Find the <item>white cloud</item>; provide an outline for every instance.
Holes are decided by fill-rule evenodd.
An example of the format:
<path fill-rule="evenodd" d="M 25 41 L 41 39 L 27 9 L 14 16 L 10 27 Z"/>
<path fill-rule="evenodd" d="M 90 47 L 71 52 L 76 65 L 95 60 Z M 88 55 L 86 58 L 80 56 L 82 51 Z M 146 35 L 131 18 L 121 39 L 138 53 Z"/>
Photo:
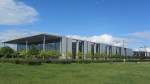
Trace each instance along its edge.
<path fill-rule="evenodd" d="M 38 14 L 37 12 L 33 7 L 29 6 L 22 2 L 18 0 L 0 0 L 0 24 L 5 25 L 16 25 L 20 24 L 31 23 L 37 20 L 37 16 Z"/>
<path fill-rule="evenodd" d="M 135 51 L 145 51 L 150 52 L 150 47 L 146 47 L 148 48 L 138 48 L 132 49 Z"/>
<path fill-rule="evenodd" d="M 121 41 L 125 40 L 128 41 L 128 40 L 124 38 L 114 37 L 112 35 L 106 34 L 102 34 L 103 35 L 88 36 L 90 37 L 76 35 L 68 35 L 67 37 L 73 38 L 76 39 L 87 40 L 88 41 L 95 42 L 108 44 L 118 46 L 123 46 L 123 42 Z M 127 43 L 125 43 L 125 46 L 127 46 Z"/>
<path fill-rule="evenodd" d="M 136 37 L 138 37 L 143 38 L 149 40 L 150 40 L 150 31 L 145 31 L 143 32 L 136 32 L 129 34 Z"/>

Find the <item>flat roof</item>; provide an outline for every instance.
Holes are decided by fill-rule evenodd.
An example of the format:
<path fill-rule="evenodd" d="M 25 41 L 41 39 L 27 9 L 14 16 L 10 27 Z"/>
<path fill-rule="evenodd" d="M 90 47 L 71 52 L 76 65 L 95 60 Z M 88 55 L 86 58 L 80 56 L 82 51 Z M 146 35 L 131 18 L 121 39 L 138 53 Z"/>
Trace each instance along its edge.
<path fill-rule="evenodd" d="M 53 42 L 57 42 L 58 41 L 63 37 L 65 36 L 54 35 L 50 34 L 39 34 L 37 35 L 36 35 L 25 37 L 12 40 L 3 42 L 3 43 L 14 44 L 26 44 L 26 40 L 28 43 L 29 44 L 38 44 L 43 43 L 44 36 L 46 40 L 45 43 Z M 105 45 L 110 46 L 121 48 L 121 46 L 115 46 L 107 44 L 97 42 L 93 42 L 89 41 L 88 42 L 101 44 Z M 65 37 L 73 40 L 86 41 L 88 40 L 86 40 L 76 39 L 67 37 Z M 127 49 L 129 49 L 128 47 Z"/>
<path fill-rule="evenodd" d="M 27 41 L 29 45 L 30 44 L 38 44 L 43 42 L 44 37 L 45 37 L 45 41 L 46 43 L 48 42 L 52 42 L 56 41 L 54 42 L 61 40 L 59 39 L 63 37 L 55 35 L 45 34 L 40 34 L 38 35 L 30 36 L 21 38 L 8 41 L 2 42 L 4 43 L 17 44 L 26 44 Z"/>

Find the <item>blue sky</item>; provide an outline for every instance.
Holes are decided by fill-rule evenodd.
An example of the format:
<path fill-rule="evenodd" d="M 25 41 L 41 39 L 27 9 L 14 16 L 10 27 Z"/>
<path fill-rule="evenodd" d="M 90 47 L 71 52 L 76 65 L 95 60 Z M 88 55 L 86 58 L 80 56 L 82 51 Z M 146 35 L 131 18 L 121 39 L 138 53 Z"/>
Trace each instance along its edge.
<path fill-rule="evenodd" d="M 30 7 L 34 9 L 34 13 L 36 17 L 36 21 L 27 22 L 19 24 L 9 24 L 11 23 L 5 24 L 0 24 L 0 29 L 1 32 L 13 29 L 18 30 L 23 30 L 23 29 L 32 31 L 37 32 L 41 32 L 56 33 L 64 35 L 69 35 L 90 36 L 107 34 L 113 36 L 111 37 L 124 38 L 130 38 L 133 40 L 144 41 L 145 45 L 149 45 L 150 38 L 147 36 L 150 35 L 150 4 L 150 0 L 5 0 L 8 1 L 12 1 L 15 3 L 21 2 L 22 3 L 26 6 Z M 130 47 L 136 47 L 139 45 L 130 45 Z M 25 20 L 27 19 L 23 19 L 23 21 Z M 1 13 L 0 16 L 2 15 Z"/>

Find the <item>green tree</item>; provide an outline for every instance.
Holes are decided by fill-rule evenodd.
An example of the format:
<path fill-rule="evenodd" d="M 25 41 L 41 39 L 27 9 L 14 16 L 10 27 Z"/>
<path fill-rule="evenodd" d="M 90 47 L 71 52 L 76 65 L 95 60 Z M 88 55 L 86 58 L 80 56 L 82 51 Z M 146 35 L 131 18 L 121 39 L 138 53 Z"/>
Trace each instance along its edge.
<path fill-rule="evenodd" d="M 84 54 L 82 53 L 84 52 L 78 52 L 78 58 L 79 60 L 83 59 Z"/>
<path fill-rule="evenodd" d="M 39 54 L 39 50 L 34 46 L 32 46 L 30 50 L 28 50 L 27 54 L 30 56 L 34 57 L 38 55 Z"/>
<path fill-rule="evenodd" d="M 72 53 L 71 52 L 67 52 L 66 54 L 66 58 L 67 60 L 71 58 L 72 58 Z"/>
<path fill-rule="evenodd" d="M 86 55 L 86 57 L 92 59 L 92 53 L 90 52 L 89 51 Z"/>
<path fill-rule="evenodd" d="M 49 51 L 47 52 L 49 57 L 56 58 L 60 57 L 62 55 L 57 51 Z"/>
<path fill-rule="evenodd" d="M 106 59 L 107 56 L 106 53 L 100 53 L 100 58 Z"/>
<path fill-rule="evenodd" d="M 0 55 L 3 57 L 7 57 L 8 58 L 12 57 L 15 51 L 11 48 L 9 47 L 2 47 L 0 50 Z"/>
<path fill-rule="evenodd" d="M 96 59 L 100 58 L 101 54 L 98 52 L 99 53 L 95 53 L 94 56 Z"/>
<path fill-rule="evenodd" d="M 47 52 L 42 50 L 39 55 L 41 58 L 42 56 L 43 61 L 47 56 L 48 58 L 48 53 Z"/>
<path fill-rule="evenodd" d="M 22 51 L 19 51 L 19 55 L 26 58 L 28 55 L 28 51 L 24 50 L 20 50 Z"/>
<path fill-rule="evenodd" d="M 103 56 L 105 60 L 108 60 L 108 54 L 107 53 L 103 53 Z"/>

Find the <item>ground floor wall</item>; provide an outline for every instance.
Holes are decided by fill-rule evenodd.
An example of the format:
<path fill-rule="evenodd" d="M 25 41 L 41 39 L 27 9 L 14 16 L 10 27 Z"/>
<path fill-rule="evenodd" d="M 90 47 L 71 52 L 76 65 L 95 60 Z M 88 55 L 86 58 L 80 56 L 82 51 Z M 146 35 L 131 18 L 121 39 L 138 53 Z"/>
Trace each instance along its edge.
<path fill-rule="evenodd" d="M 87 58 L 88 53 L 89 54 L 96 55 L 94 54 L 99 53 L 103 54 L 102 53 L 108 56 L 113 55 L 128 56 L 133 56 L 133 52 L 132 49 L 131 49 L 120 47 L 108 45 L 107 44 L 95 43 L 87 41 L 77 40 L 64 37 L 63 37 L 61 41 L 60 51 L 62 54 L 62 58 L 67 58 L 65 57 L 69 54 L 68 53 L 73 55 L 72 58 L 74 59 L 78 59 L 79 55 L 78 57 L 79 53 L 83 53 L 83 58 Z"/>

